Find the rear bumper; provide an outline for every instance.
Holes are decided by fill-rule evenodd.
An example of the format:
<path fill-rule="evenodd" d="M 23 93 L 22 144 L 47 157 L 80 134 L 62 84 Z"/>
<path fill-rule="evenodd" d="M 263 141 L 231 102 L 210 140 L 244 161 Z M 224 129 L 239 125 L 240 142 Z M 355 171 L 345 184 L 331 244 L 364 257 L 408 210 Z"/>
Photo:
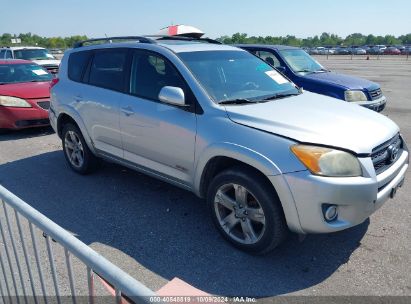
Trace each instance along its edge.
<path fill-rule="evenodd" d="M 0 128 L 7 129 L 22 129 L 32 127 L 36 127 L 45 126 L 49 125 L 48 115 L 48 111 L 44 110 L 40 108 L 24 108 L 4 107 L 0 106 Z"/>
<path fill-rule="evenodd" d="M 408 152 L 404 150 L 398 160 L 389 168 L 381 174 L 367 177 L 355 177 L 341 178 L 314 176 L 308 171 L 303 171 L 285 174 L 284 177 L 287 183 L 296 207 L 299 223 L 290 222 L 287 217 L 287 223 L 291 230 L 301 233 L 327 233 L 346 229 L 364 222 L 368 217 L 385 203 L 389 198 L 393 196 L 398 188 L 402 186 L 408 166 Z M 336 204 L 338 212 L 338 217 L 332 221 L 326 221 L 324 215 L 324 206 Z M 369 158 L 360 160 L 369 167 L 371 160 Z M 299 226 L 300 229 L 294 229 Z"/>

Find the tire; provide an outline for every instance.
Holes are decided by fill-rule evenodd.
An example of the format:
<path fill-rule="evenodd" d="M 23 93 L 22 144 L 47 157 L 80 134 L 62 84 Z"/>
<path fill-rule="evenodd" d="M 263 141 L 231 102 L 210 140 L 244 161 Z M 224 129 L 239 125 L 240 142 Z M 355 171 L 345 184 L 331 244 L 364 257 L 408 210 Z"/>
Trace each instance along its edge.
<path fill-rule="evenodd" d="M 261 176 L 251 169 L 240 167 L 233 167 L 217 175 L 210 183 L 207 193 L 207 202 L 213 221 L 217 228 L 224 238 L 237 248 L 252 254 L 260 255 L 265 254 L 274 249 L 284 241 L 288 233 L 288 229 L 280 202 L 276 193 L 272 186 Z"/>
<path fill-rule="evenodd" d="M 94 171 L 98 168 L 99 164 L 99 160 L 91 151 L 88 147 L 80 130 L 77 126 L 72 123 L 68 123 L 64 125 L 62 133 L 62 142 L 63 150 L 66 160 L 71 168 L 75 172 L 83 175 L 88 174 Z"/>

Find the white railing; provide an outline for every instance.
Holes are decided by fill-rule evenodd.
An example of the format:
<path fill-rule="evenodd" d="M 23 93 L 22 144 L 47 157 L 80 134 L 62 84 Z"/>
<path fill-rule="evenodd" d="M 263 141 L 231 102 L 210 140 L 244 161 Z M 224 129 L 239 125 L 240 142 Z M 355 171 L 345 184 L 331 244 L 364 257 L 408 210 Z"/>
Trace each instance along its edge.
<path fill-rule="evenodd" d="M 115 291 L 115 299 L 117 303 L 121 303 L 123 299 L 138 303 L 150 303 L 150 297 L 155 296 L 154 292 L 110 262 L 78 239 L 3 187 L 0 185 L 0 295 L 4 303 L 18 303 L 61 302 L 61 296 L 71 296 L 72 303 L 77 304 L 78 291 L 76 288 L 79 284 L 86 285 L 85 289 L 89 303 L 94 303 L 96 295 L 96 288 L 94 280 L 96 275 L 112 286 Z M 86 270 L 86 279 L 79 282 L 81 275 L 73 271 L 73 256 Z M 57 259 L 54 250 L 64 250 L 64 258 Z M 46 237 L 40 243 L 38 236 L 41 232 Z M 60 292 L 63 287 L 65 292 Z"/>

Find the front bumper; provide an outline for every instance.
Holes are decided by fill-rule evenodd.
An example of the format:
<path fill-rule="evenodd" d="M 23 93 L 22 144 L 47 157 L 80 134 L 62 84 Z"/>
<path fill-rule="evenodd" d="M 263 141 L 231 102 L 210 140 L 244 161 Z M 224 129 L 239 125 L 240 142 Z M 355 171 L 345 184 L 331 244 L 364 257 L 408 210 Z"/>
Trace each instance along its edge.
<path fill-rule="evenodd" d="M 380 112 L 385 109 L 386 103 L 386 97 L 384 96 L 381 97 L 375 100 L 361 101 L 355 102 L 350 102 L 350 103 L 359 105 L 375 111 Z"/>
<path fill-rule="evenodd" d="M 49 125 L 48 115 L 48 111 L 45 110 L 39 107 L 26 108 L 8 107 L 0 106 L 0 128 L 9 129 L 22 129 L 32 127 L 36 127 L 45 126 Z"/>
<path fill-rule="evenodd" d="M 287 220 L 290 229 L 300 233 L 325 233 L 337 231 L 349 228 L 364 222 L 369 216 L 384 204 L 396 191 L 403 183 L 409 160 L 407 151 L 403 150 L 401 155 L 395 163 L 385 171 L 378 175 L 370 175 L 366 177 L 353 177 L 341 178 L 314 176 L 308 171 L 303 171 L 285 174 L 284 177 L 288 185 L 295 204 L 298 215 L 299 223 L 291 223 Z M 338 217 L 334 220 L 330 222 L 326 221 L 324 217 L 324 210 L 323 206 L 328 204 L 337 205 Z M 362 164 L 369 169 L 373 168 L 371 158 L 361 159 Z M 299 226 L 299 229 L 292 228 Z"/>

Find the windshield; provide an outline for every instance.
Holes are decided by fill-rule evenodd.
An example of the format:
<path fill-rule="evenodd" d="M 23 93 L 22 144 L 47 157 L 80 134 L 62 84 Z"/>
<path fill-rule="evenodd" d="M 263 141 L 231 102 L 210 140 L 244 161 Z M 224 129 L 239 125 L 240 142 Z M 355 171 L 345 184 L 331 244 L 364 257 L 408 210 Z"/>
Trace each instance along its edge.
<path fill-rule="evenodd" d="M 197 52 L 184 52 L 178 54 L 207 92 L 217 103 L 232 100 L 261 101 L 271 96 L 283 94 L 298 94 L 298 90 L 294 84 L 290 82 L 274 69 L 259 58 L 246 52 L 240 51 L 199 51 Z"/>
<path fill-rule="evenodd" d="M 304 50 L 298 49 L 292 49 L 287 50 L 281 50 L 280 53 L 284 59 L 293 71 L 297 73 L 313 73 L 323 71 L 325 71 L 324 67 L 315 60 L 308 54 Z"/>
<path fill-rule="evenodd" d="M 14 55 L 15 59 L 34 60 L 54 60 L 55 58 L 54 56 L 50 54 L 48 50 L 44 49 L 23 49 L 19 50 L 14 50 Z"/>
<path fill-rule="evenodd" d="M 27 82 L 40 82 L 49 81 L 52 79 L 52 75 L 45 70 L 37 64 L 2 64 L 0 67 L 0 84 L 18 83 Z"/>

